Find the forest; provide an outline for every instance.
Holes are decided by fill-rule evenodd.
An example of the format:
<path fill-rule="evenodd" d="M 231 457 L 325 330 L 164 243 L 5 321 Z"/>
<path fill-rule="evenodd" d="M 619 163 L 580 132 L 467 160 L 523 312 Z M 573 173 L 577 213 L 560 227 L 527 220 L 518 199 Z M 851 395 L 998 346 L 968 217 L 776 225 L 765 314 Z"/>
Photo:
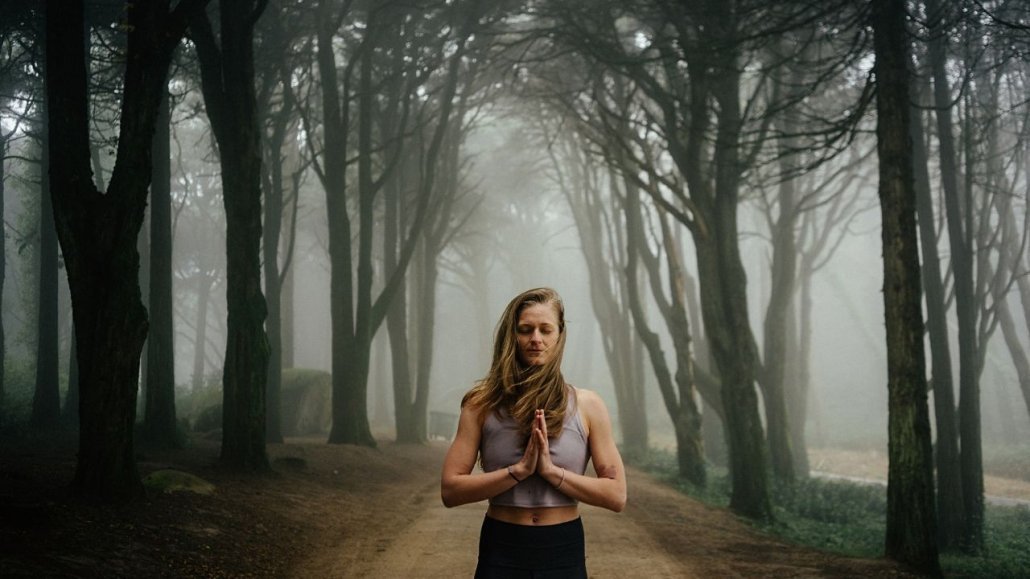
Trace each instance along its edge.
<path fill-rule="evenodd" d="M 465 393 L 489 370 L 496 321 L 509 298 L 530 287 L 551 286 L 562 294 L 569 322 L 564 378 L 603 397 L 629 471 L 629 507 L 617 517 L 586 510 L 588 565 L 597 576 L 1030 576 L 1030 5 L 1022 0 L 0 0 L 0 357 L 0 566 L 4 575 L 341 576 L 450 576 L 472 573 L 480 508 L 443 509 L 439 502 L 439 469 Z M 454 556 L 415 560 L 440 550 Z"/>

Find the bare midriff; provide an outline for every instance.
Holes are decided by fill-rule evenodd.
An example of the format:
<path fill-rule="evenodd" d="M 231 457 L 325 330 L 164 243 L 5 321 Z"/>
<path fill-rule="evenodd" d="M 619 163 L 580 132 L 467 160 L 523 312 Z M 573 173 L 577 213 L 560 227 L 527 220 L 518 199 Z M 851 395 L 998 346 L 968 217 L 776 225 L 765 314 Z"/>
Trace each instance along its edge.
<path fill-rule="evenodd" d="M 578 506 L 574 505 L 567 506 L 531 508 L 507 506 L 490 505 L 486 515 L 493 519 L 513 524 L 535 526 L 553 525 L 572 521 L 579 517 Z"/>

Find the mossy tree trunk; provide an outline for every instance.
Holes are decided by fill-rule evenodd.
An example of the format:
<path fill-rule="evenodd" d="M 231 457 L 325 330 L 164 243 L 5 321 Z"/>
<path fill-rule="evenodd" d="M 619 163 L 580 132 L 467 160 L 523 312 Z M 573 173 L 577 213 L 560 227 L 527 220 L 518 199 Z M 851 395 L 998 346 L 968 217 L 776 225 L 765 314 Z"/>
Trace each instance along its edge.
<path fill-rule="evenodd" d="M 933 463 L 924 361 L 920 270 L 916 221 L 916 208 L 909 118 L 910 110 L 906 10 L 904 0 L 873 0 L 871 16 L 874 34 L 880 203 L 881 207 L 884 279 L 884 296 L 888 360 L 889 436 L 888 508 L 885 547 L 887 556 L 928 574 L 939 575 L 936 513 L 934 499 Z"/>

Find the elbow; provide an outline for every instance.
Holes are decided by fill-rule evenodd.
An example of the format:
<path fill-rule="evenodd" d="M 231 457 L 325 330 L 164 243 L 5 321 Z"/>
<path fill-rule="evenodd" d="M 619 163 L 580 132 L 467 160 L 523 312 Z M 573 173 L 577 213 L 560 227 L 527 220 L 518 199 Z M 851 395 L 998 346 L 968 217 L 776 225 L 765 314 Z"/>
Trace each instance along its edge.
<path fill-rule="evenodd" d="M 445 487 L 441 489 L 441 500 L 443 505 L 447 508 L 451 508 L 457 505 L 452 493 L 448 491 Z"/>
<path fill-rule="evenodd" d="M 623 489 L 616 493 L 612 496 L 607 508 L 616 513 L 620 513 L 624 510 L 627 503 L 627 492 Z"/>
<path fill-rule="evenodd" d="M 610 508 L 613 512 L 620 513 L 624 510 L 627 502 L 627 498 L 624 492 L 621 496 L 617 497 L 613 503 Z"/>
<path fill-rule="evenodd" d="M 441 500 L 443 505 L 447 508 L 451 508 L 462 504 L 457 495 L 456 489 L 451 485 L 445 482 L 441 484 Z"/>

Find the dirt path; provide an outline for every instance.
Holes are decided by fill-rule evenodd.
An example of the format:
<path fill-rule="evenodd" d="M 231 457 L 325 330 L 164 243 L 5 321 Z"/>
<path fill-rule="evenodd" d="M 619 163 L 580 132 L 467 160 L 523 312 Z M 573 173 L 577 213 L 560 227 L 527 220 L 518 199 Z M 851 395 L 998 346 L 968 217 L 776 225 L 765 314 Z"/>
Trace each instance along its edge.
<path fill-rule="evenodd" d="M 587 544 L 587 566 L 592 578 L 642 577 L 667 578 L 758 576 L 765 577 L 832 577 L 908 576 L 886 561 L 853 559 L 786 544 L 759 534 L 742 521 L 724 511 L 704 506 L 661 484 L 642 472 L 629 470 L 630 500 L 625 513 L 616 514 L 588 506 L 582 508 Z M 417 477 L 359 505 L 349 505 L 344 515 L 327 506 L 326 511 L 348 528 L 328 528 L 320 549 L 294 572 L 296 577 L 406 577 L 443 578 L 470 577 L 474 569 L 479 529 L 485 509 L 483 503 L 446 510 L 439 501 L 438 463 L 430 460 L 410 465 L 414 468 L 428 468 L 424 478 Z M 442 456 L 442 448 L 433 446 L 427 451 Z"/>
<path fill-rule="evenodd" d="M 200 439 L 189 449 L 149 454 L 139 467 L 144 473 L 169 467 L 195 474 L 213 483 L 217 490 L 208 496 L 189 493 L 155 494 L 140 502 L 116 507 L 74 500 L 64 487 L 75 471 L 74 446 L 0 445 L 0 576 L 171 576 L 206 577 L 397 578 L 470 577 L 474 569 L 484 503 L 446 510 L 439 501 L 439 474 L 446 445 L 401 445 L 385 442 L 375 449 L 345 445 L 328 445 L 321 439 L 298 440 L 268 447 L 274 473 L 257 475 L 229 472 L 217 466 L 218 444 Z M 728 512 L 700 504 L 638 471 L 629 470 L 629 504 L 621 515 L 583 506 L 589 573 L 595 578 L 788 577 L 898 577 L 906 575 L 887 561 L 852 559 L 787 544 L 762 535 Z"/>

